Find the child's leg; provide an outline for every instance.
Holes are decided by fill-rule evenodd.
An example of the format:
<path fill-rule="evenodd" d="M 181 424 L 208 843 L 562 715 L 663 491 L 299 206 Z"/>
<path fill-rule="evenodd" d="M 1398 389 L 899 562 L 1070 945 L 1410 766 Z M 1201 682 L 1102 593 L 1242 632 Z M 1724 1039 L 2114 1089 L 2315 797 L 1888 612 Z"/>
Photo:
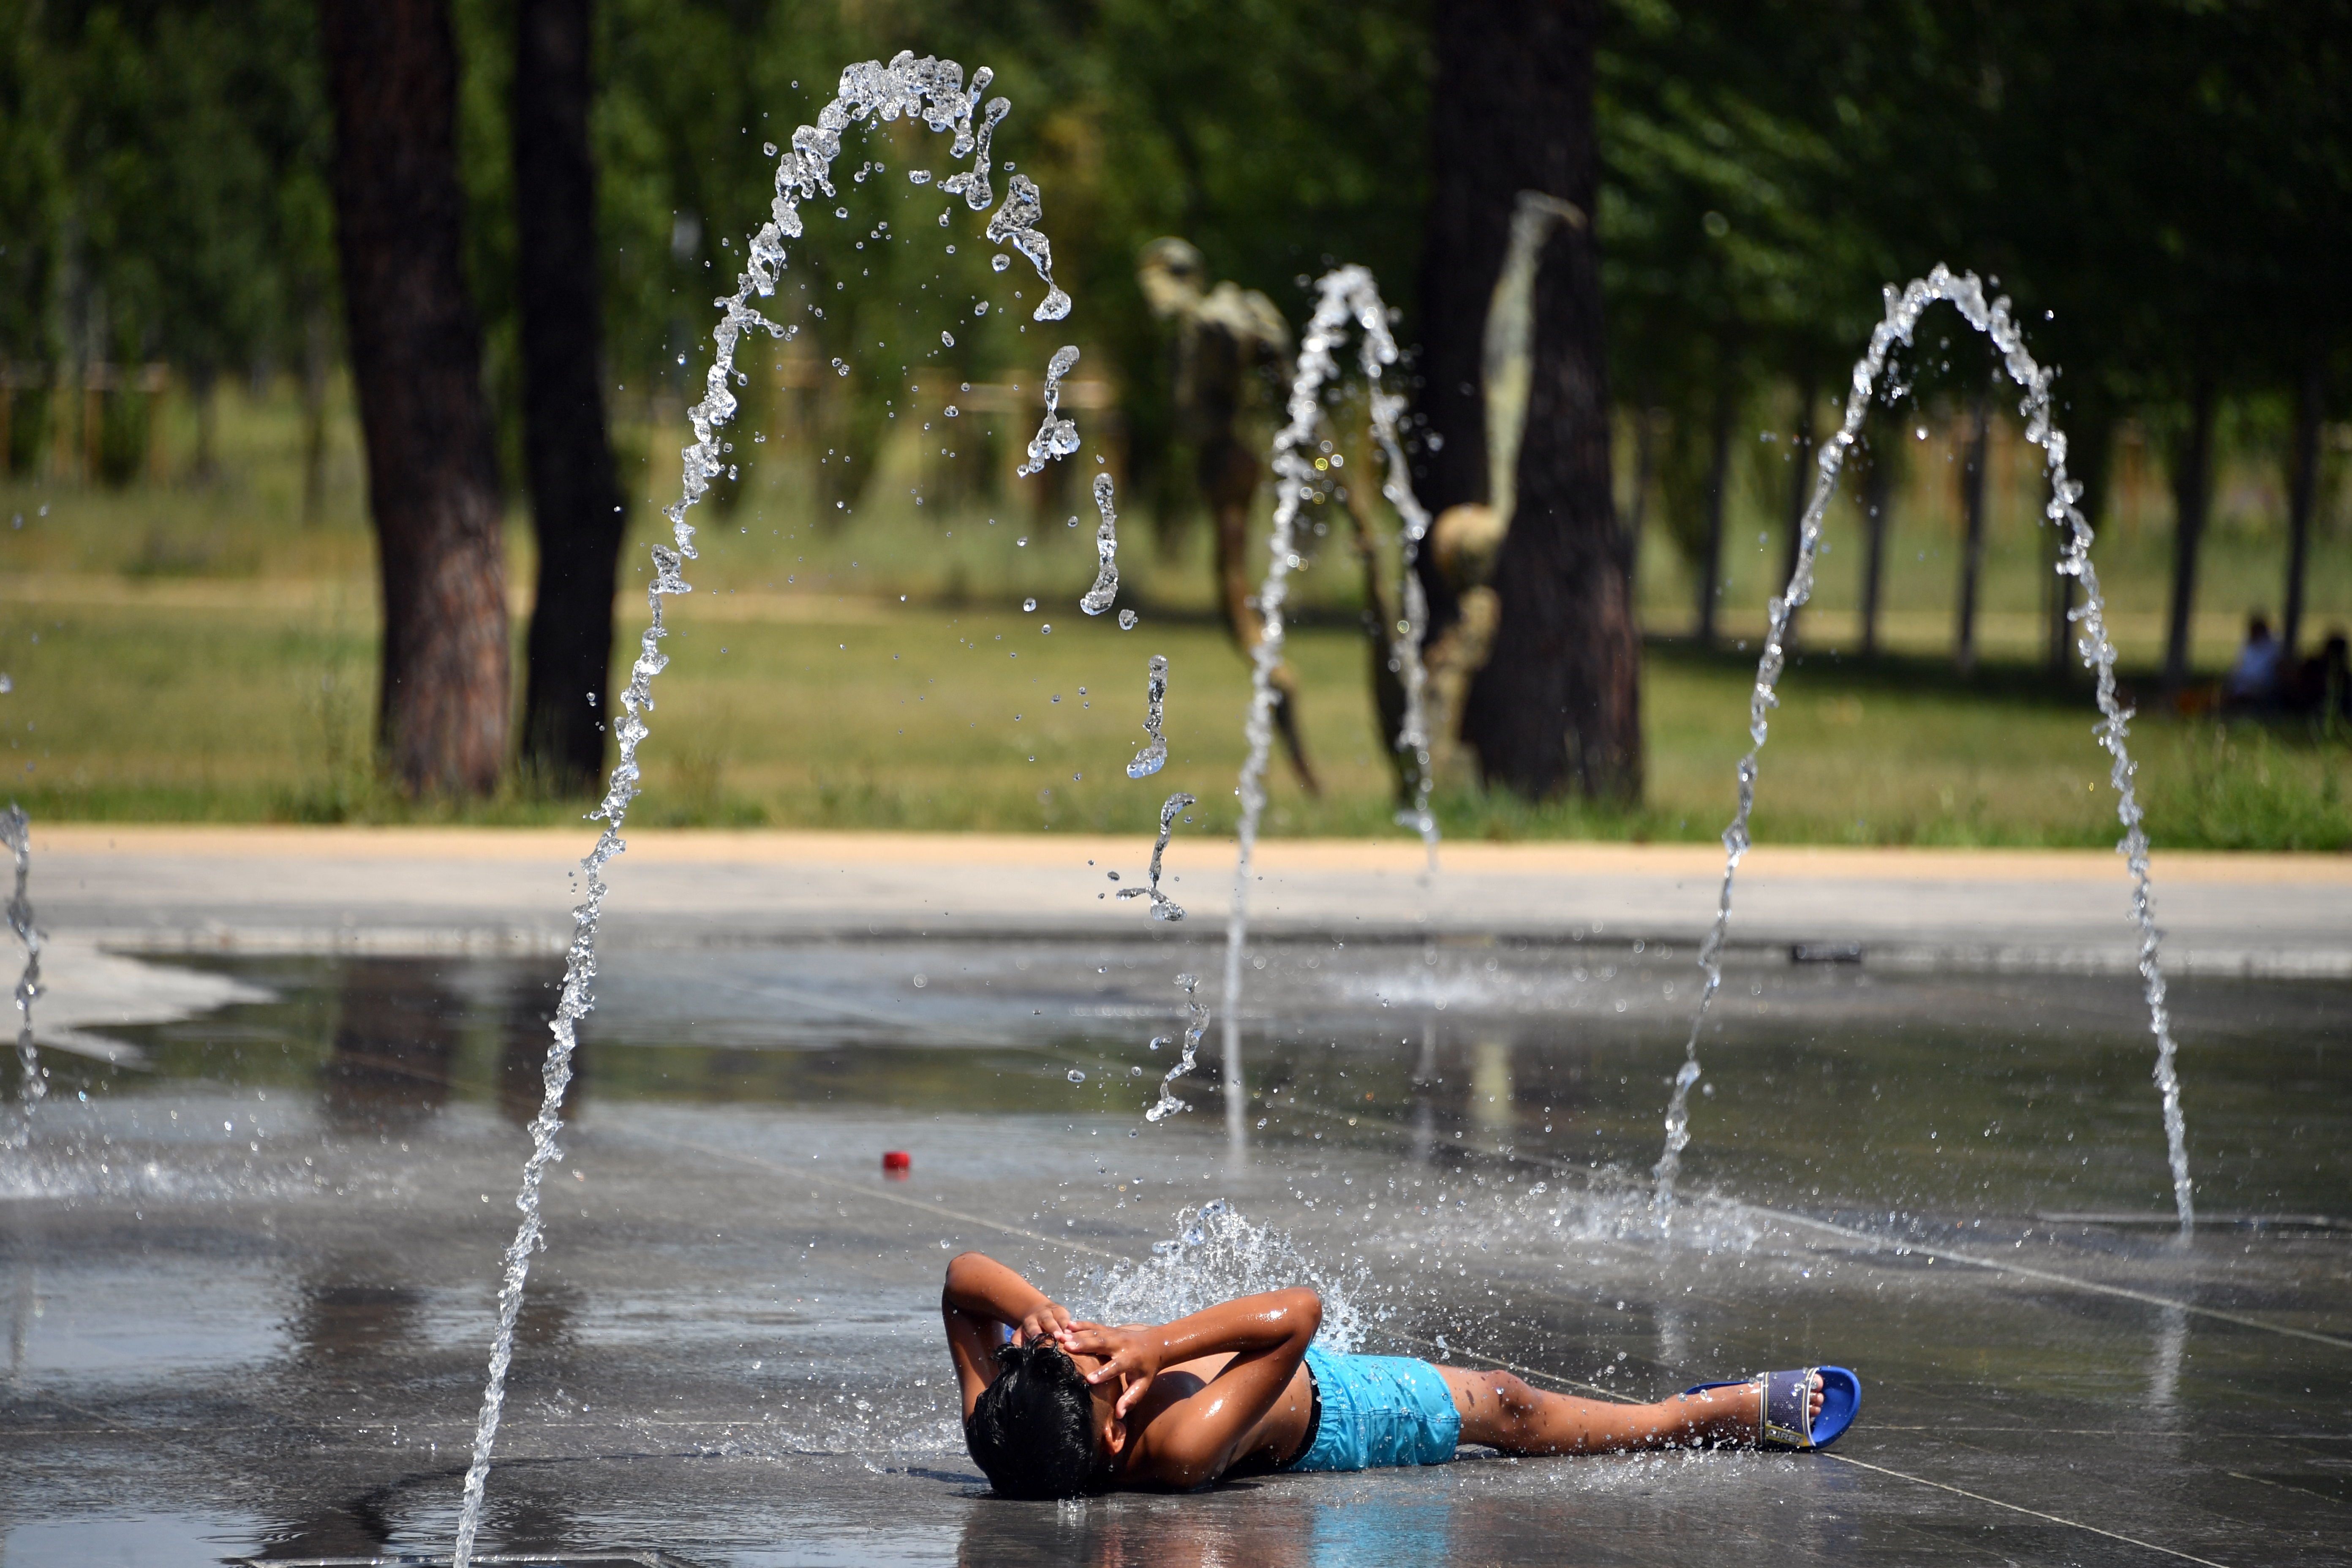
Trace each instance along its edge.
<path fill-rule="evenodd" d="M 1461 1440 L 1518 1454 L 1590 1453 L 1755 1441 L 1759 1402 L 1755 1388 L 1743 1385 L 1673 1397 L 1651 1405 L 1626 1405 L 1538 1391 L 1511 1373 L 1439 1365 L 1462 1420 Z M 1822 1397 L 1817 1389 L 1812 1398 L 1817 1411 Z"/>

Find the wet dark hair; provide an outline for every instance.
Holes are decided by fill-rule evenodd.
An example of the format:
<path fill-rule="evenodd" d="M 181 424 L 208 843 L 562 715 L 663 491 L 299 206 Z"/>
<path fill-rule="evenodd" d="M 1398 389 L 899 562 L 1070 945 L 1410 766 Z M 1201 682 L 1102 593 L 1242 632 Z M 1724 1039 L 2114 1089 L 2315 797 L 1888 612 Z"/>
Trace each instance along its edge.
<path fill-rule="evenodd" d="M 980 1397 L 964 1425 L 968 1449 L 999 1494 L 1019 1500 L 1060 1500 L 1084 1494 L 1096 1468 L 1092 1397 L 1089 1386 L 1070 1356 L 1051 1343 L 1028 1346 L 1005 1345 L 997 1352 L 1000 1373 Z"/>

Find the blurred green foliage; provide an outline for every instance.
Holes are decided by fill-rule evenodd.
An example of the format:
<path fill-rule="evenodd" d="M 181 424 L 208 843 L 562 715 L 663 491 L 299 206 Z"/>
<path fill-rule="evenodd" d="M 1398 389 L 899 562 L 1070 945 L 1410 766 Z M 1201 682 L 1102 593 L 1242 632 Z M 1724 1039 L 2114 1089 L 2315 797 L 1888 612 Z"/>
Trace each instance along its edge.
<path fill-rule="evenodd" d="M 1622 400 L 1698 411 L 1725 381 L 1751 395 L 1790 379 L 1829 381 L 1877 315 L 1877 287 L 1942 260 L 1996 275 L 2099 422 L 2126 408 L 2163 414 L 2201 374 L 2240 396 L 2295 384 L 2314 351 L 2341 355 L 2346 311 L 2333 280 L 2352 222 L 2350 0 L 1613 0 L 1597 72 L 1612 372 Z M 1040 181 L 1061 279 L 1079 301 L 1071 329 L 1121 387 L 1137 492 L 1181 501 L 1180 465 L 1168 465 L 1164 345 L 1132 282 L 1136 247 L 1160 233 L 1183 233 L 1223 276 L 1298 308 L 1297 278 L 1338 258 L 1366 262 L 1410 312 L 1420 237 L 1433 9 L 1414 0 L 1019 0 L 983 8 L 929 0 L 602 0 L 593 132 L 600 168 L 607 338 L 615 388 L 679 384 L 771 191 L 763 144 L 814 114 L 843 64 L 909 47 L 992 68 L 1013 106 L 998 153 Z M 310 7 L 300 0 L 0 0 L 0 358 L 25 363 L 166 357 L 194 371 L 291 360 L 337 319 L 325 176 L 331 139 Z M 811 327 L 821 358 L 844 358 L 860 393 L 835 445 L 866 449 L 916 358 L 972 378 L 1043 360 L 1004 316 L 957 325 L 954 349 L 929 347 L 957 279 L 934 245 L 894 243 L 934 210 L 897 175 L 922 160 L 921 133 L 888 126 L 843 154 L 891 166 L 839 236 L 818 226 L 793 258 L 795 284 L 835 296 Z M 513 23 L 508 0 L 453 0 L 465 69 L 462 142 L 476 287 L 488 328 L 487 380 L 510 427 L 519 395 L 506 104 Z M 1914 366 L 1926 379 L 1979 375 L 1972 361 Z M 1669 524 L 1694 490 L 1667 472 Z"/>
<path fill-rule="evenodd" d="M 1979 272 L 2016 300 L 2038 358 L 2062 367 L 2060 420 L 2082 437 L 2076 467 L 2102 505 L 2103 437 L 2127 412 L 2165 431 L 2200 375 L 2233 398 L 2282 402 L 2320 355 L 2324 383 L 2341 395 L 2347 319 L 2333 261 L 2352 236 L 2352 111 L 2342 90 L 2352 52 L 2352 8 L 2336 0 L 2072 0 L 2031 6 L 1908 0 L 1759 0 L 1735 5 L 1620 0 L 1601 68 L 1602 150 L 1610 170 L 1601 218 L 1617 391 L 1680 413 L 1676 435 L 1695 434 L 1719 379 L 1738 398 L 1791 380 L 1831 389 L 1879 316 L 1879 286 L 1919 275 L 1938 261 Z M 1983 384 L 1989 355 L 1942 354 L 1926 342 L 1903 365 L 1917 399 Z M 1703 489 L 1686 469 L 1705 457 L 1683 444 L 1664 468 L 1669 526 L 1689 534 Z"/>
<path fill-rule="evenodd" d="M 42 362 L 170 359 L 199 373 L 296 353 L 313 313 L 332 301 L 333 258 L 326 174 L 331 132 L 310 8 L 303 0 L 242 0 L 231 6 L 177 4 L 84 5 L 7 0 L 0 5 L 0 359 Z"/>

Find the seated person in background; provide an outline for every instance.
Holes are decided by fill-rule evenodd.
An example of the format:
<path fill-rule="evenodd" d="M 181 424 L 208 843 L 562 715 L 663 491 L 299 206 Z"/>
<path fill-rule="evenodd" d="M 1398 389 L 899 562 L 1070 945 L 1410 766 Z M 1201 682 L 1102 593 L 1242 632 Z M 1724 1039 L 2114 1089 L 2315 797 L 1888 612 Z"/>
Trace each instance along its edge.
<path fill-rule="evenodd" d="M 1163 1325 L 1108 1326 L 1077 1321 L 1008 1267 L 975 1252 L 950 1263 L 941 1301 L 949 1346 L 961 1384 L 968 1449 L 1001 1495 L 1056 1500 L 1104 1489 L 1196 1489 L 1228 1474 L 1346 1469 L 1445 1463 L 1464 1441 L 1517 1455 L 1559 1455 L 1719 1445 L 1806 1448 L 1824 1447 L 1849 1426 L 1859 1403 L 1859 1382 L 1845 1369 L 1826 1366 L 1702 1386 L 1654 1405 L 1620 1405 L 1538 1391 L 1509 1373 L 1442 1366 L 1411 1358 L 1340 1355 L 1312 1344 L 1322 1317 L 1319 1297 L 1304 1287 L 1238 1298 Z"/>
<path fill-rule="evenodd" d="M 2263 615 L 2258 612 L 2249 616 L 2247 638 L 2223 684 L 2224 707 L 2237 710 L 2258 710 L 2273 706 L 2280 694 L 2284 653 Z"/>

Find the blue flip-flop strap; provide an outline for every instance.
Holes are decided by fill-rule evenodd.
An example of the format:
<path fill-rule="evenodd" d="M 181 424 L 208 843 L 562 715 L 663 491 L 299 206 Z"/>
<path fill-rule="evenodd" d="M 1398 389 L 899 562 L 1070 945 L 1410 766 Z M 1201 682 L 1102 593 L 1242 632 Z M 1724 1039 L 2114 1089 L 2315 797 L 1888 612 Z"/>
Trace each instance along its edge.
<path fill-rule="evenodd" d="M 1767 1373 L 1764 1429 L 1759 1435 L 1761 1441 L 1786 1444 L 1801 1449 L 1812 1447 L 1811 1398 L 1816 1369 L 1807 1368 L 1793 1371 Z"/>

